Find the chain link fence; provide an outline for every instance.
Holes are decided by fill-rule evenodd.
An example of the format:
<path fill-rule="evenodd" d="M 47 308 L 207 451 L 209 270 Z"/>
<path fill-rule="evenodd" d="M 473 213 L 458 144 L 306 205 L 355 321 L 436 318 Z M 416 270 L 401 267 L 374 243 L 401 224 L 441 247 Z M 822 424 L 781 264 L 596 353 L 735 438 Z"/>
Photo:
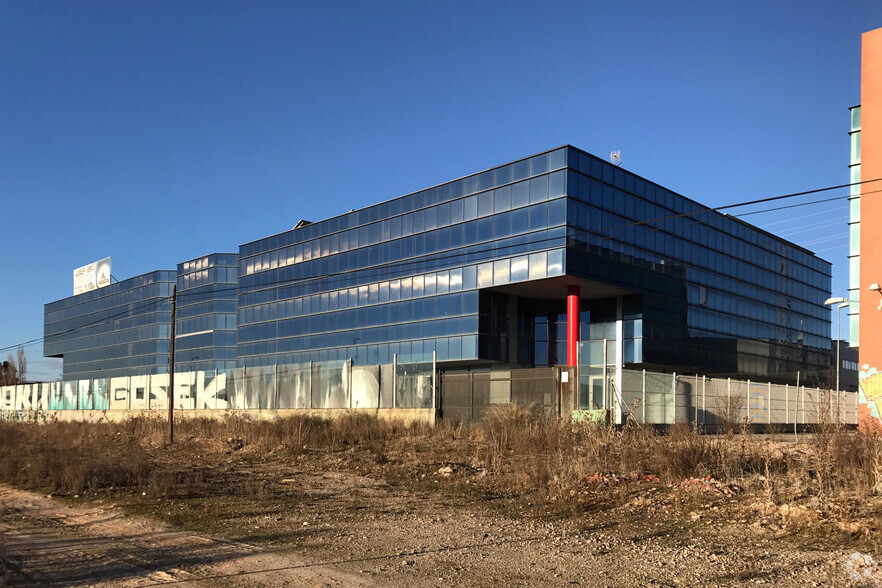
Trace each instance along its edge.
<path fill-rule="evenodd" d="M 622 370 L 621 389 L 618 394 L 612 393 L 611 403 L 619 402 L 623 420 L 629 417 L 639 423 L 654 424 L 688 423 L 710 428 L 719 428 L 743 424 L 758 425 L 804 425 L 830 423 L 857 425 L 859 393 L 760 381 L 631 370 Z"/>

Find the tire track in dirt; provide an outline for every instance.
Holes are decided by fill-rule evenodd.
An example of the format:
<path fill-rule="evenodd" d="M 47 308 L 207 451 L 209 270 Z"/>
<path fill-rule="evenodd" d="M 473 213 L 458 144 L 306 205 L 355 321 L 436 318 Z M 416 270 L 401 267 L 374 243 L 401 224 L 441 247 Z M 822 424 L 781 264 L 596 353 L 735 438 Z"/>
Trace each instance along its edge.
<path fill-rule="evenodd" d="M 9 586 L 85 586 L 139 588 L 170 584 L 184 586 L 373 586 L 368 579 L 304 561 L 293 555 L 266 551 L 248 544 L 220 540 L 168 528 L 158 523 L 140 518 L 129 518 L 113 507 L 73 508 L 49 497 L 0 486 L 0 555 L 5 552 L 6 578 L 0 577 Z"/>

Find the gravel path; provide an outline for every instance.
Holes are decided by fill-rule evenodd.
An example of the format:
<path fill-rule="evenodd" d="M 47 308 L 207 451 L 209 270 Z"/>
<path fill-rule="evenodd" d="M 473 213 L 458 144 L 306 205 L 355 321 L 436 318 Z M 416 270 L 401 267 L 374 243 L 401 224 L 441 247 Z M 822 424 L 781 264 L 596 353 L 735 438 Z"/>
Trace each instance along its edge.
<path fill-rule="evenodd" d="M 266 512 L 243 513 L 237 528 L 222 534 L 234 540 L 181 531 L 141 517 L 130 517 L 107 500 L 80 505 L 0 486 L 0 538 L 6 553 L 8 585 L 107 586 L 142 587 L 170 584 L 185 586 L 724 586 L 768 585 L 801 587 L 857 585 L 848 574 L 866 572 L 862 585 L 882 585 L 882 573 L 864 559 L 850 559 L 854 551 L 846 549 L 827 550 L 801 547 L 770 525 L 726 519 L 729 515 L 710 510 L 687 517 L 659 513 L 647 518 L 645 511 L 622 508 L 560 519 L 526 508 L 518 515 L 516 502 L 504 508 L 426 492 L 411 492 L 345 471 L 324 475 L 308 471 L 293 471 L 285 480 L 322 499 L 301 503 L 292 511 L 269 517 Z"/>

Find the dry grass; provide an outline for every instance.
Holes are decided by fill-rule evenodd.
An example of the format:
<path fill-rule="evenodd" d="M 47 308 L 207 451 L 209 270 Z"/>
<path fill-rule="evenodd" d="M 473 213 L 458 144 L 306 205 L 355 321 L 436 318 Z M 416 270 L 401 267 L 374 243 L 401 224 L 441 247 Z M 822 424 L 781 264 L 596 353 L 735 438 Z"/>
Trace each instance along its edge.
<path fill-rule="evenodd" d="M 506 405 L 493 410 L 482 423 L 440 422 L 436 427 L 383 420 L 364 413 L 348 413 L 330 421 L 306 415 L 274 420 L 249 420 L 233 414 L 222 420 L 188 419 L 176 423 L 176 445 L 166 445 L 166 422 L 138 417 L 120 423 L 0 422 L 0 481 L 25 488 L 53 493 L 74 495 L 108 490 L 142 492 L 152 498 L 198 498 L 224 494 L 271 500 L 277 480 L 248 471 L 233 471 L 225 466 L 231 455 L 245 456 L 254 463 L 273 463 L 307 458 L 349 463 L 398 483 L 415 484 L 447 464 L 483 477 L 496 493 L 537 496 L 564 502 L 584 494 L 587 477 L 598 474 L 622 477 L 657 476 L 663 484 L 710 476 L 722 483 L 736 485 L 775 505 L 810 499 L 853 503 L 882 492 L 882 438 L 826 424 L 797 444 L 749 435 L 707 436 L 676 425 L 663 436 L 632 422 L 620 428 L 554 419 L 533 407 Z M 628 498 L 621 489 L 597 488 L 600 492 L 622 493 L 612 503 Z"/>
<path fill-rule="evenodd" d="M 0 588 L 4 588 L 9 585 L 9 570 L 5 539 L 3 531 L 0 529 Z"/>
<path fill-rule="evenodd" d="M 138 432 L 145 427 L 141 422 L 133 421 L 124 425 L 69 423 L 51 423 L 44 425 L 5 422 L 0 425 L 0 480 L 22 487 L 52 492 L 80 493 L 86 490 L 109 486 L 144 486 L 150 474 L 150 466 Z"/>

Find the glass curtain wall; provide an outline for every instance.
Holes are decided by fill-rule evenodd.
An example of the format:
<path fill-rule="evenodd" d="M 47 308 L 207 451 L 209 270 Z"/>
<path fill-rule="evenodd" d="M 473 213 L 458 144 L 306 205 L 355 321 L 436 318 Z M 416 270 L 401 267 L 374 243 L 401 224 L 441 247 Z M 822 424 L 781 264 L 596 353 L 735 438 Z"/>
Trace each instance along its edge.
<path fill-rule="evenodd" d="M 559 149 L 410 195 L 241 246 L 240 251 L 239 364 L 251 366 L 354 358 L 356 365 L 390 364 L 394 354 L 425 359 L 437 352 L 439 361 L 472 360 L 479 358 L 480 289 L 563 275 L 566 213 L 566 149 Z"/>
<path fill-rule="evenodd" d="M 177 289 L 175 366 L 177 371 L 229 370 L 236 367 L 236 357 L 238 273 L 237 253 L 216 253 L 178 264 Z"/>
<path fill-rule="evenodd" d="M 82 294 L 46 304 L 44 311 L 44 357 L 64 357 L 63 379 L 105 378 L 136 373 L 147 374 L 167 372 L 169 350 L 171 291 L 176 278 L 175 271 L 160 270 L 119 282 Z"/>

